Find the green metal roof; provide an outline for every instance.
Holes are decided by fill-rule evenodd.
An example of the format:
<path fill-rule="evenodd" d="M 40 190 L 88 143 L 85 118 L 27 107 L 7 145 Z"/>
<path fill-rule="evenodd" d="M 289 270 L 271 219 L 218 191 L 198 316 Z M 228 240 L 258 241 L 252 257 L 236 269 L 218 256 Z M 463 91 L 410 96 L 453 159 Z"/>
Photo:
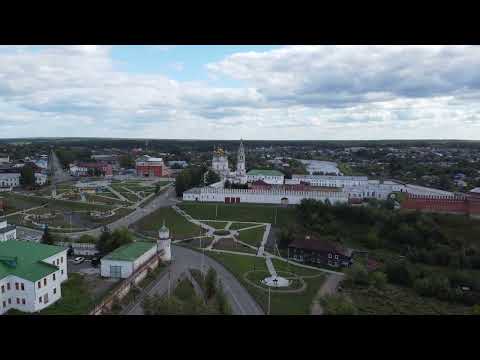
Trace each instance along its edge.
<path fill-rule="evenodd" d="M 150 242 L 138 242 L 138 241 L 130 244 L 124 245 L 116 249 L 103 258 L 104 259 L 108 260 L 129 261 L 133 261 L 139 257 L 152 248 L 156 247 L 156 243 Z"/>
<path fill-rule="evenodd" d="M 67 248 L 24 241 L 9 240 L 0 242 L 0 279 L 10 275 L 14 275 L 32 281 L 36 281 L 58 270 L 57 266 L 43 262 L 47 258 L 66 250 Z"/>
<path fill-rule="evenodd" d="M 285 175 L 281 172 L 277 170 L 268 170 L 256 169 L 252 169 L 246 174 L 249 175 L 255 175 L 274 176 L 283 176 Z"/>

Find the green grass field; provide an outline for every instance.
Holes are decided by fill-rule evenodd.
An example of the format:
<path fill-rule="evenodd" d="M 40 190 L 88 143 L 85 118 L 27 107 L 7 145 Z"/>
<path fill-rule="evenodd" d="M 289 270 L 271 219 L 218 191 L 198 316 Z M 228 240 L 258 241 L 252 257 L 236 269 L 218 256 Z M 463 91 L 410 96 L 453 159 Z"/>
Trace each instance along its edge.
<path fill-rule="evenodd" d="M 97 224 L 108 224 L 113 222 L 127 215 L 134 211 L 131 209 L 125 208 L 121 208 L 116 210 L 115 215 L 112 216 L 104 219 L 93 219 L 91 220 Z"/>
<path fill-rule="evenodd" d="M 85 281 L 81 275 L 74 273 L 69 274 L 69 279 L 61 285 L 62 298 L 54 304 L 40 312 L 41 315 L 86 315 L 93 307 L 94 303 Z"/>
<path fill-rule="evenodd" d="M 135 203 L 141 200 L 141 198 L 129 192 L 123 191 L 122 190 L 121 195 L 122 195 L 130 201 Z"/>
<path fill-rule="evenodd" d="M 201 231 L 200 227 L 187 221 L 185 218 L 179 215 L 171 208 L 161 208 L 148 215 L 132 225 L 134 229 L 144 234 L 156 237 L 158 231 L 162 225 L 163 220 L 165 220 L 166 225 L 170 230 L 172 239 L 183 239 L 200 235 Z"/>
<path fill-rule="evenodd" d="M 86 197 L 87 201 L 92 202 L 103 203 L 107 205 L 122 205 L 126 203 L 124 202 L 123 202 L 115 196 L 116 195 L 110 194 L 113 196 L 107 195 L 106 194 L 107 197 L 90 194 L 87 194 Z M 116 199 L 112 199 L 109 197 L 112 197 Z"/>
<path fill-rule="evenodd" d="M 304 279 L 307 284 L 305 291 L 300 293 L 283 293 L 271 292 L 271 314 L 280 315 L 304 315 L 310 313 L 310 307 L 317 292 L 320 287 L 324 282 L 325 276 L 318 271 L 305 269 L 294 266 L 290 266 L 290 272 L 296 273 L 300 271 L 302 275 L 319 275 L 318 277 L 308 278 Z M 266 313 L 268 306 L 268 292 L 257 288 L 244 281 L 243 274 L 252 270 L 255 264 L 255 270 L 267 271 L 265 259 L 256 257 L 228 254 L 224 254 L 209 252 L 208 255 L 224 265 L 246 288 Z"/>
<path fill-rule="evenodd" d="M 237 230 L 247 228 L 252 226 L 256 226 L 261 224 L 253 223 L 243 223 L 233 222 L 230 227 L 229 229 L 232 230 Z"/>
<path fill-rule="evenodd" d="M 239 240 L 253 246 L 259 247 L 261 242 L 262 241 L 265 230 L 265 226 L 261 226 L 261 227 L 245 230 L 239 232 Z"/>
<path fill-rule="evenodd" d="M 389 284 L 384 290 L 378 290 L 373 288 L 356 286 L 345 290 L 345 293 L 349 295 L 358 309 L 360 315 L 423 315 L 468 314 L 472 313 L 470 308 L 463 305 L 450 303 L 431 298 L 418 296 L 413 289 L 406 288 Z"/>
<path fill-rule="evenodd" d="M 185 278 L 179 282 L 174 291 L 173 295 L 182 301 L 190 301 L 195 295 L 195 291 L 193 286 L 191 282 L 188 278 Z"/>
<path fill-rule="evenodd" d="M 13 193 L 4 193 L 0 195 L 0 199 L 5 199 L 7 203 L 8 207 L 6 212 L 7 214 L 38 206 L 48 202 L 48 200 L 40 197 L 26 196 Z"/>
<path fill-rule="evenodd" d="M 284 207 L 269 205 L 239 204 L 234 204 L 194 203 L 185 203 L 178 205 L 181 208 L 194 218 L 198 219 L 255 222 L 275 223 L 279 225 L 292 223 L 295 219 L 295 208 L 291 207 Z"/>
<path fill-rule="evenodd" d="M 234 242 L 233 239 L 229 238 L 225 238 L 220 240 L 213 246 L 214 249 L 241 252 L 255 254 L 257 253 L 257 250 L 250 248 L 239 243 Z"/>
<path fill-rule="evenodd" d="M 186 241 L 185 241 L 179 244 L 185 246 L 192 248 L 199 249 L 200 249 L 208 247 L 213 240 L 213 237 L 202 237 L 204 238 L 199 238 Z"/>

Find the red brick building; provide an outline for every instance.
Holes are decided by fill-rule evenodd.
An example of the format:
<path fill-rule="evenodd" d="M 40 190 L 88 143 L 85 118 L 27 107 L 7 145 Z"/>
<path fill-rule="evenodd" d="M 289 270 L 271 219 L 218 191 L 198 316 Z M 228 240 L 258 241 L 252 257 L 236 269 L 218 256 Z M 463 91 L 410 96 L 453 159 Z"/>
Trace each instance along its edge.
<path fill-rule="evenodd" d="M 414 210 L 433 212 L 448 213 L 472 215 L 480 215 L 480 196 L 468 193 L 470 194 L 451 196 L 438 196 L 418 195 L 408 194 L 406 199 L 401 203 L 401 209 Z"/>
<path fill-rule="evenodd" d="M 169 172 L 164 163 L 162 158 L 155 158 L 145 155 L 136 160 L 136 168 L 137 176 L 152 177 L 159 177 L 168 176 Z"/>

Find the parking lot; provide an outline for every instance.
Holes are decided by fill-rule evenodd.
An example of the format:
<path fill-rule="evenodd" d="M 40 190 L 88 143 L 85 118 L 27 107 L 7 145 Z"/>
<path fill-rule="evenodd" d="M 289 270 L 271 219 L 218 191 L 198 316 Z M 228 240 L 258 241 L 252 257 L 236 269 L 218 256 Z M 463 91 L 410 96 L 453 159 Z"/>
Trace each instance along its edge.
<path fill-rule="evenodd" d="M 87 282 L 88 286 L 90 292 L 94 298 L 98 298 L 103 297 L 105 293 L 119 282 L 119 279 L 113 278 L 102 278 L 100 275 L 100 265 L 94 268 L 91 264 L 91 260 L 87 258 L 81 263 L 79 264 L 74 263 L 73 260 L 77 257 L 75 256 L 67 259 L 68 265 L 67 270 L 69 274 L 73 273 L 77 273 L 83 275 L 86 282 Z"/>

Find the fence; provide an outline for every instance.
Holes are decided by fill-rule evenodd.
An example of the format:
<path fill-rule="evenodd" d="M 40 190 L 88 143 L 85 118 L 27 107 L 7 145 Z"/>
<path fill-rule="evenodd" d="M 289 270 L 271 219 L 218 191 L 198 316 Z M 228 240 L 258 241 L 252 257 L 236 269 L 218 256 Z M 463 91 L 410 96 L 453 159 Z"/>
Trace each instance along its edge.
<path fill-rule="evenodd" d="M 146 277 L 149 271 L 155 269 L 159 265 L 160 259 L 159 254 L 156 254 L 149 260 L 141 266 L 133 273 L 114 288 L 112 292 L 105 297 L 100 303 L 96 305 L 89 315 L 100 315 L 106 310 L 110 310 L 115 300 L 120 300 L 127 295 L 131 288 L 133 286 L 137 284 Z"/>
<path fill-rule="evenodd" d="M 95 244 L 86 243 L 66 242 L 57 242 L 56 245 L 66 247 L 72 247 L 75 256 L 76 255 L 94 255 L 98 254 L 98 250 L 96 248 Z"/>

